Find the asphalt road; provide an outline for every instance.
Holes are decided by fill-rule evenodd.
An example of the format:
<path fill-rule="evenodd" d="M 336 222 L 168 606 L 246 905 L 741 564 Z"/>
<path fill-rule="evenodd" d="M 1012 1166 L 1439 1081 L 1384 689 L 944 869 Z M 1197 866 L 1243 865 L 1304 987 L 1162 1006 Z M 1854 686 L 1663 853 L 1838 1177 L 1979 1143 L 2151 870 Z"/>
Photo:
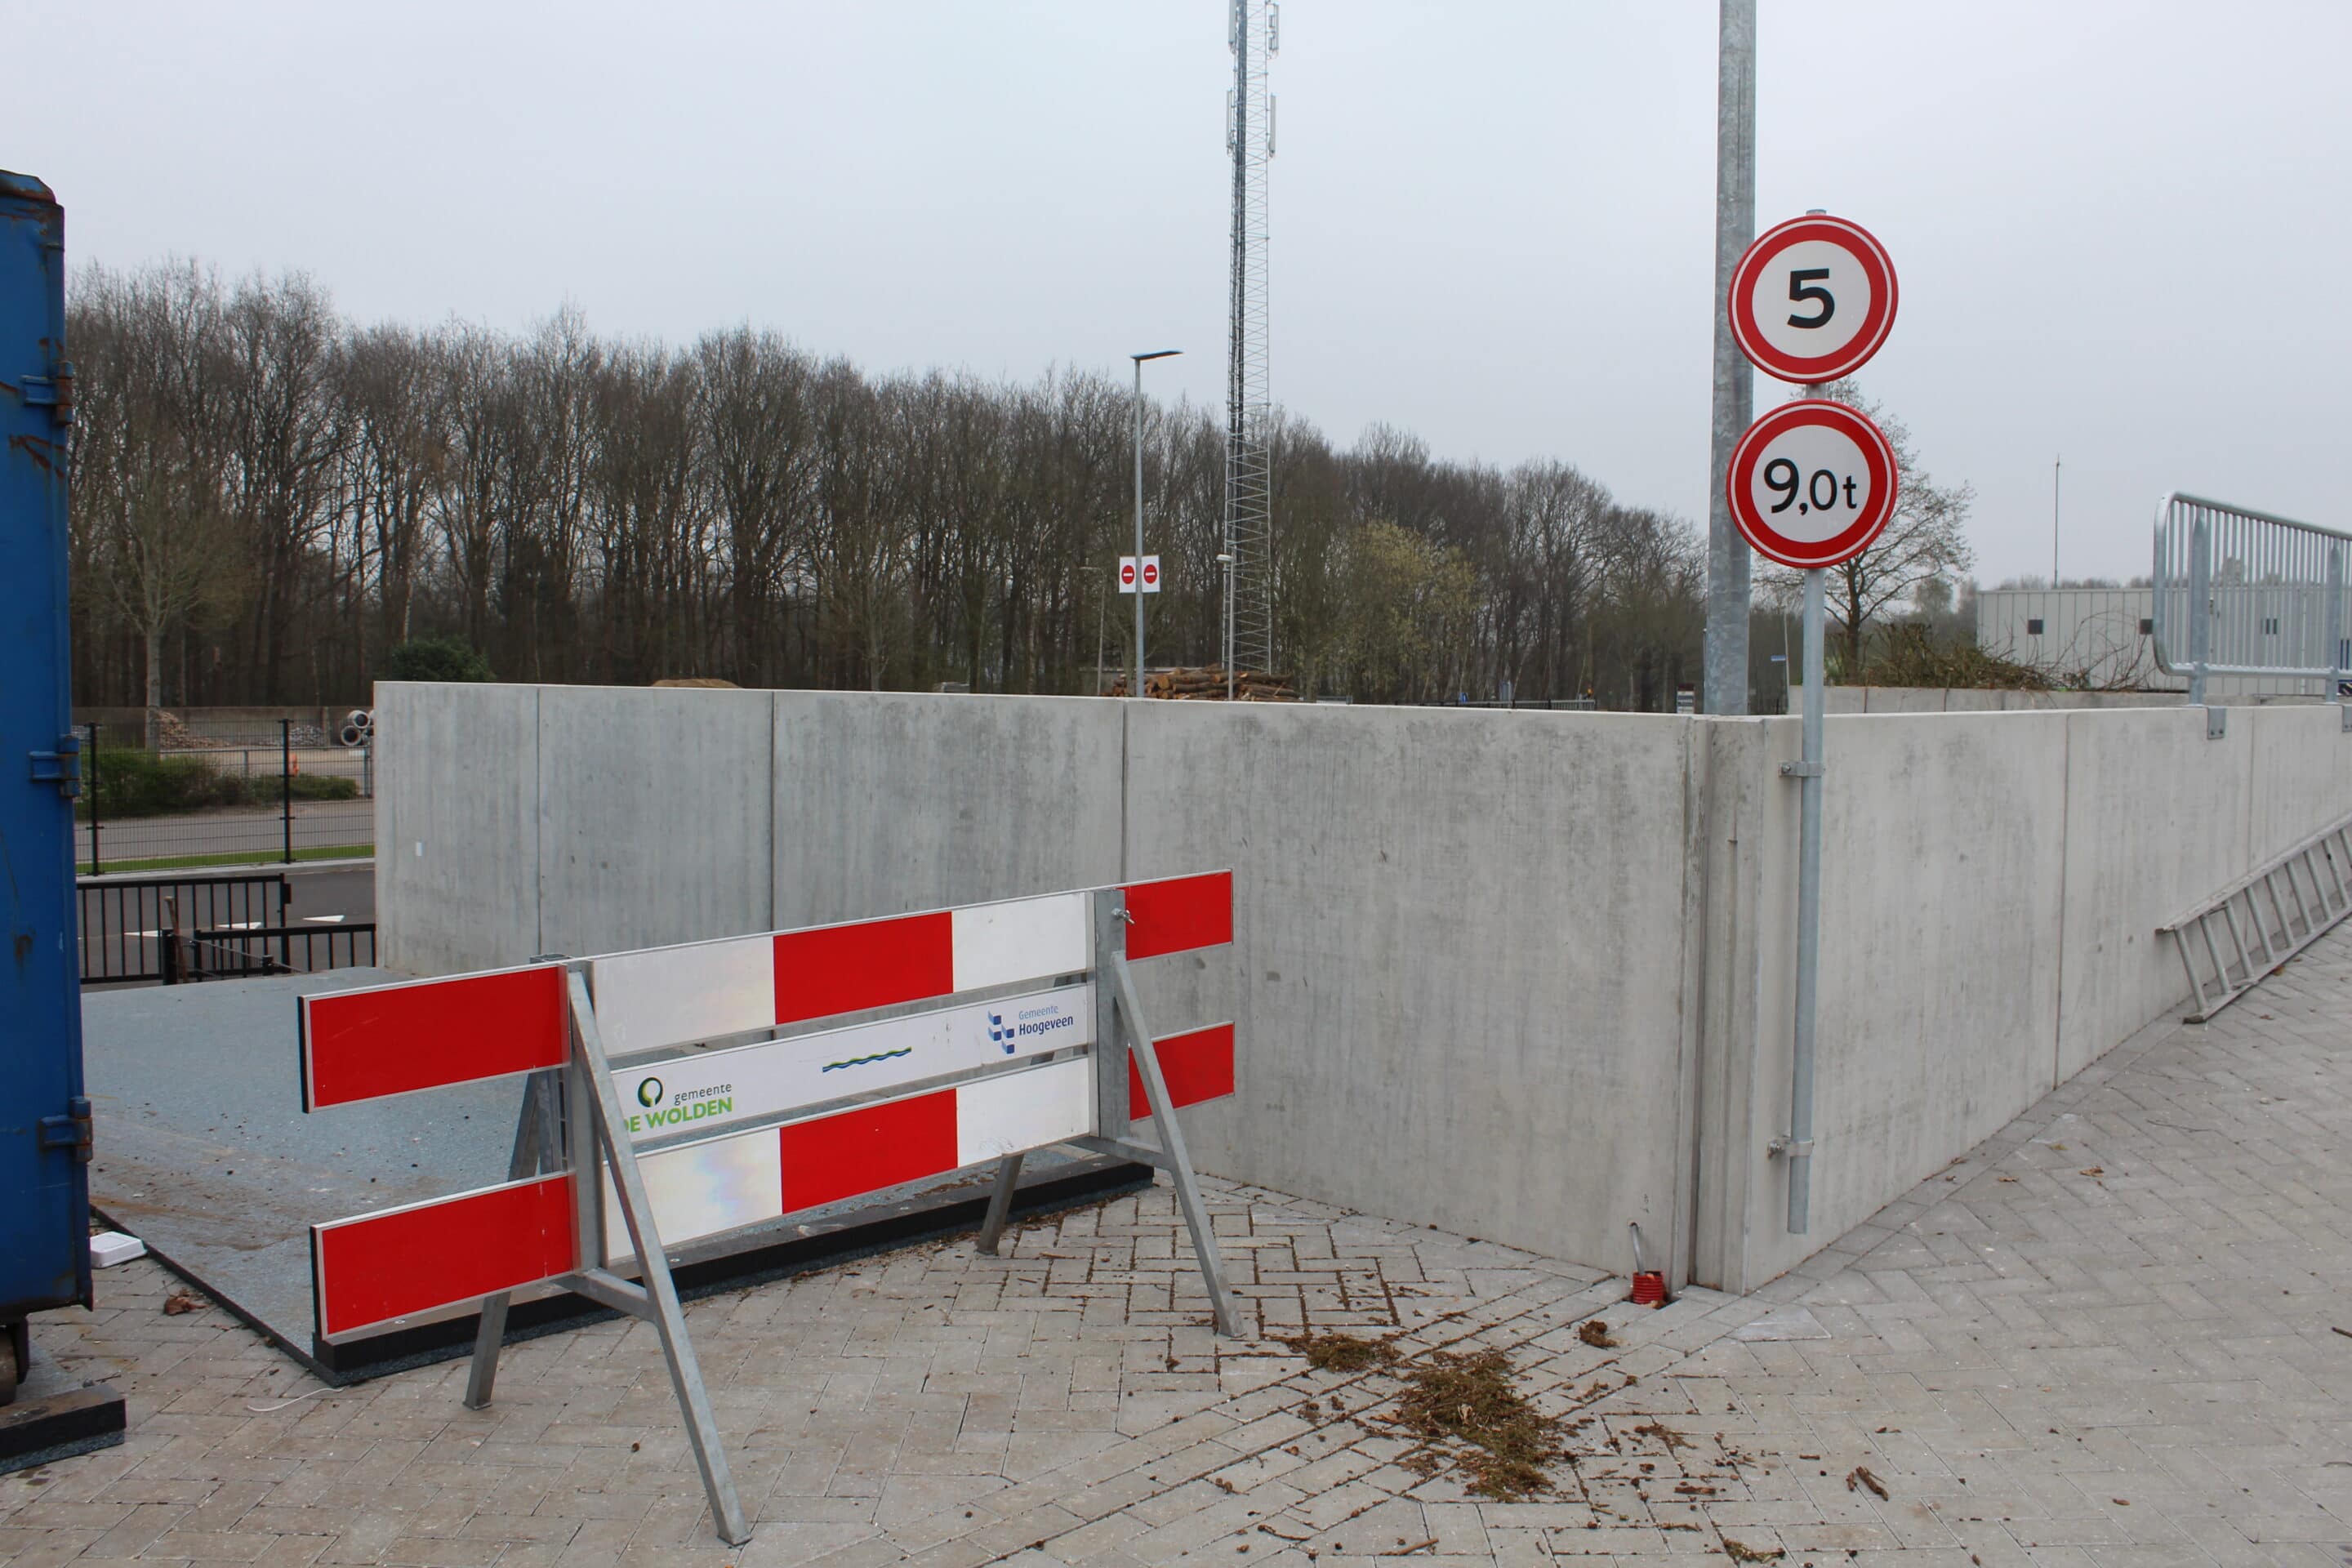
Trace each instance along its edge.
<path fill-rule="evenodd" d="M 308 870 L 299 865 L 281 868 L 288 872 L 290 899 L 288 915 L 289 924 L 371 922 L 374 920 L 374 878 L 373 865 L 351 868 Z"/>
<path fill-rule="evenodd" d="M 281 849 L 287 829 L 277 809 L 236 809 L 181 816 L 121 819 L 100 824 L 100 864 L 211 853 L 247 853 Z M 370 845 L 373 835 L 373 801 L 360 800 L 297 802 L 292 808 L 292 841 L 297 849 Z M 87 824 L 76 825 L 76 855 L 85 866 L 90 859 L 90 830 Z"/>

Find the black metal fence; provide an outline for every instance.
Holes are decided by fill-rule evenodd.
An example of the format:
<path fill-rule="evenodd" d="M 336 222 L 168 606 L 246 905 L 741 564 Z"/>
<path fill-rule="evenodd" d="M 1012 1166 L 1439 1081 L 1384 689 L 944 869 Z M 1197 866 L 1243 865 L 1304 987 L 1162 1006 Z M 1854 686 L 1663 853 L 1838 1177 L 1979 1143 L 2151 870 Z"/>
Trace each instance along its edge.
<path fill-rule="evenodd" d="M 79 883 L 80 967 L 82 984 L 164 980 L 166 939 L 175 931 L 184 933 L 200 930 L 257 930 L 285 926 L 289 895 L 288 879 L 283 874 L 189 876 Z"/>
<path fill-rule="evenodd" d="M 79 884 L 80 975 L 83 985 L 140 982 L 172 984 L 200 980 L 308 973 L 375 963 L 375 926 L 372 921 L 297 926 L 288 923 L 291 893 L 284 873 L 84 880 Z"/>
<path fill-rule="evenodd" d="M 346 747 L 289 721 L 279 721 L 275 733 L 175 735 L 169 749 L 147 749 L 148 735 L 127 725 L 84 725 L 83 790 L 77 810 L 76 856 L 82 873 L 99 876 L 110 868 L 163 870 L 184 865 L 277 862 L 369 854 L 373 836 L 372 737 Z"/>
<path fill-rule="evenodd" d="M 167 984 L 211 980 L 292 974 L 373 964 L 375 953 L 375 925 L 372 922 L 354 922 L 331 926 L 193 931 L 177 942 L 165 942 L 163 982 Z"/>

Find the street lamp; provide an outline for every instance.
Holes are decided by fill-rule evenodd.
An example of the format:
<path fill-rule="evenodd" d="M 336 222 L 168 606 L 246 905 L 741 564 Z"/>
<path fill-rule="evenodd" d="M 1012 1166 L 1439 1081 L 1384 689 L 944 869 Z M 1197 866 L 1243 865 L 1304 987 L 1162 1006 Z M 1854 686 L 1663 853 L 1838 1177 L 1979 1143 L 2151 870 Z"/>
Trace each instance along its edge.
<path fill-rule="evenodd" d="M 1234 613 L 1233 577 L 1236 558 L 1232 552 L 1222 552 L 1214 559 L 1223 569 L 1224 579 L 1224 619 L 1222 659 L 1227 673 L 1227 699 L 1229 702 L 1234 700 L 1235 676 L 1234 665 Z"/>
<path fill-rule="evenodd" d="M 1097 688 L 1093 695 L 1099 696 L 1103 694 L 1103 679 L 1105 666 L 1105 620 L 1108 598 L 1108 585 L 1097 582 L 1097 593 L 1098 612 L 1097 620 Z M 1076 569 L 1079 574 L 1101 575 L 1106 570 L 1103 566 L 1080 564 Z"/>
<path fill-rule="evenodd" d="M 1143 560 L 1144 551 L 1144 500 L 1142 366 L 1145 362 L 1176 356 L 1182 352 L 1171 350 L 1130 354 L 1135 365 L 1134 400 L 1135 550 L 1137 579 L 1136 583 L 1134 659 L 1129 696 L 1142 697 L 1145 656 Z"/>

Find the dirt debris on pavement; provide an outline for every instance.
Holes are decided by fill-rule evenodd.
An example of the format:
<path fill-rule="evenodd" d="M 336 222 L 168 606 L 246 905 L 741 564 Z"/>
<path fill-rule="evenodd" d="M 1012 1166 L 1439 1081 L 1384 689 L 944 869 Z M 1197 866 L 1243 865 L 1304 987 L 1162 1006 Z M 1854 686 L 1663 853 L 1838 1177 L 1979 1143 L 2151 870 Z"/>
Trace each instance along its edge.
<path fill-rule="evenodd" d="M 1394 1345 L 1384 1340 L 1370 1340 L 1328 1331 L 1292 1338 L 1276 1338 L 1278 1342 L 1301 1355 L 1318 1371 L 1353 1373 L 1392 1363 L 1398 1359 Z"/>
<path fill-rule="evenodd" d="M 1407 1386 L 1399 1402 L 1399 1423 L 1423 1441 L 1427 1457 L 1442 1453 L 1453 1461 L 1472 1493 L 1505 1500 L 1533 1497 L 1552 1487 L 1544 1467 L 1565 1457 L 1560 1416 L 1541 1414 L 1515 1389 L 1510 1360 L 1499 1350 L 1462 1352 L 1433 1352 L 1402 1373 Z"/>
<path fill-rule="evenodd" d="M 1890 1495 L 1884 1484 L 1867 1466 L 1856 1466 L 1846 1478 L 1846 1487 L 1849 1491 L 1865 1489 L 1882 1500 L 1887 1500 Z"/>

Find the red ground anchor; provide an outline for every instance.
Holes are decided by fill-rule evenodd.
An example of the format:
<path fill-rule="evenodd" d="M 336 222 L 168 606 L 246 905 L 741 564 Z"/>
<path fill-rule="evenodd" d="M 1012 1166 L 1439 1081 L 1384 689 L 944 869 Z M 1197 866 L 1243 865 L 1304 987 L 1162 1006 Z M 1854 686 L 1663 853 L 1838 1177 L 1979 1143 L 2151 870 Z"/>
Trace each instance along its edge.
<path fill-rule="evenodd" d="M 1630 1300 L 1632 1305 L 1654 1309 L 1665 1305 L 1669 1300 L 1664 1271 L 1643 1269 L 1639 1224 L 1629 1222 L 1634 1263 Z"/>

